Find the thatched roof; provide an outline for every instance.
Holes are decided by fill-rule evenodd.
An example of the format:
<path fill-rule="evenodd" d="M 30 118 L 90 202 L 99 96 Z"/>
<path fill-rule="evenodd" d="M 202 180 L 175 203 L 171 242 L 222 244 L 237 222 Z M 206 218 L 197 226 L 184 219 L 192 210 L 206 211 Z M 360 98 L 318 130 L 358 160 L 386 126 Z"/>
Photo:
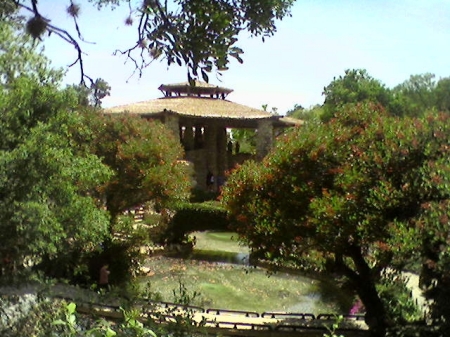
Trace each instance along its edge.
<path fill-rule="evenodd" d="M 143 117 L 159 119 L 163 118 L 164 114 L 169 113 L 175 114 L 179 116 L 181 122 L 188 120 L 193 123 L 200 123 L 209 120 L 214 120 L 219 121 L 227 127 L 238 127 L 257 128 L 257 120 L 270 119 L 274 122 L 274 125 L 280 127 L 301 124 L 301 121 L 274 115 L 268 112 L 243 105 L 226 100 L 201 97 L 186 96 L 182 97 L 168 97 L 128 104 L 105 109 L 106 113 L 116 114 L 117 113 L 126 113 L 138 114 Z"/>

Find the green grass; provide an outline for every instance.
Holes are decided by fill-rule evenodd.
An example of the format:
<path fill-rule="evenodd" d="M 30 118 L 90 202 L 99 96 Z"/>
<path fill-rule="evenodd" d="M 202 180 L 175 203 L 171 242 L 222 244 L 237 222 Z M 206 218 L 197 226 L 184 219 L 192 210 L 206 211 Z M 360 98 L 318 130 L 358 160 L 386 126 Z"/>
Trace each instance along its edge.
<path fill-rule="evenodd" d="M 197 292 L 202 295 L 191 304 L 209 308 L 214 308 L 262 312 L 267 311 L 276 311 L 317 313 L 347 313 L 350 303 L 345 303 L 350 297 L 343 296 L 341 292 L 329 283 L 298 275 L 290 275 L 286 273 L 279 273 L 269 276 L 264 269 L 218 262 L 206 262 L 206 260 L 212 261 L 232 261 L 237 253 L 248 253 L 248 248 L 241 245 L 236 241 L 236 233 L 215 231 L 191 233 L 196 236 L 197 242 L 192 260 L 163 257 L 156 257 L 148 259 L 146 266 L 151 269 L 150 276 L 141 278 L 142 283 L 150 282 L 151 290 L 160 294 L 165 301 L 173 301 L 173 290 L 178 289 L 180 283 L 184 284 L 190 293 Z M 205 260 L 199 260 L 204 255 Z"/>
<path fill-rule="evenodd" d="M 197 240 L 196 249 L 203 250 L 208 250 L 221 251 L 241 253 L 248 253 L 249 251 L 248 247 L 242 246 L 237 240 L 237 234 L 232 232 L 221 232 L 207 231 L 205 232 L 197 232 L 191 233 L 191 236 L 195 236 Z"/>
<path fill-rule="evenodd" d="M 337 313 L 341 312 L 335 296 L 328 296 L 320 300 L 322 284 L 317 280 L 295 275 L 290 275 L 283 273 L 278 273 L 269 277 L 264 270 L 228 264 L 220 264 L 201 261 L 187 260 L 159 257 L 148 260 L 147 266 L 151 268 L 153 275 L 149 277 L 141 278 L 142 282 L 150 282 L 152 291 L 160 293 L 164 301 L 173 301 L 173 290 L 178 288 L 180 283 L 184 284 L 190 292 L 198 291 L 202 295 L 192 304 L 210 308 L 218 308 L 236 310 L 244 310 L 261 312 L 266 311 L 288 311 L 316 313 Z"/>

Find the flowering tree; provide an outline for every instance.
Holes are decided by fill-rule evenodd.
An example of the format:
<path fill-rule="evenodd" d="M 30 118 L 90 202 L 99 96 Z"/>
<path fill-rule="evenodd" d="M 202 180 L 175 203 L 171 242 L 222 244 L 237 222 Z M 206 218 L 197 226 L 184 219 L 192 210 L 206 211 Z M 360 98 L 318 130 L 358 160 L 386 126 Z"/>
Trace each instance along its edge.
<path fill-rule="evenodd" d="M 106 206 L 113 219 L 121 212 L 149 201 L 153 201 L 161 205 L 174 200 L 184 200 L 188 198 L 191 186 L 191 177 L 188 166 L 179 160 L 183 157 L 183 150 L 180 143 L 164 125 L 156 121 L 149 121 L 137 116 L 126 114 L 116 116 L 112 115 L 104 115 L 96 111 L 85 112 L 85 122 L 91 130 L 91 135 L 89 139 L 80 139 L 82 145 L 87 142 L 92 152 L 102 159 L 102 162 L 113 170 L 114 176 L 104 187 L 106 198 Z"/>
<path fill-rule="evenodd" d="M 375 335 L 381 335 L 391 323 L 406 313 L 395 309 L 394 301 L 389 304 L 383 300 L 382 286 L 387 272 L 401 271 L 409 260 L 421 258 L 421 252 L 432 251 L 428 256 L 429 264 L 438 279 L 437 283 L 445 287 L 449 249 L 448 243 L 450 164 L 450 117 L 445 114 L 428 115 L 420 119 L 400 119 L 388 115 L 381 107 L 369 104 L 345 105 L 328 124 L 311 123 L 290 133 L 279 140 L 275 148 L 262 163 L 248 162 L 231 174 L 223 193 L 223 199 L 242 241 L 248 244 L 255 255 L 282 265 L 292 265 L 336 273 L 345 277 L 362 300 L 367 311 L 367 322 Z"/>

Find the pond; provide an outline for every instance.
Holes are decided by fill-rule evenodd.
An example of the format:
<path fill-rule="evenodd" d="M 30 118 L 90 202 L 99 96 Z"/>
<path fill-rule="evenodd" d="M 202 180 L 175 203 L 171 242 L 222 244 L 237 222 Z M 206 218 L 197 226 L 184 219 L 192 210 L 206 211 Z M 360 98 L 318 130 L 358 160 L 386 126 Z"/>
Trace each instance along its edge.
<path fill-rule="evenodd" d="M 270 311 L 297 312 L 318 314 L 323 313 L 348 313 L 348 309 L 351 304 L 351 299 L 340 291 L 330 282 L 326 282 L 313 278 L 285 273 L 268 274 L 265 269 L 252 267 L 245 264 L 249 249 L 241 246 L 233 239 L 234 233 L 201 232 L 192 234 L 196 236 L 196 244 L 193 254 L 186 258 L 174 258 L 162 256 L 156 256 L 148 259 L 145 266 L 151 269 L 147 276 L 141 278 L 142 283 L 149 283 L 151 291 L 165 301 L 174 301 L 173 293 L 182 285 L 192 294 L 194 291 L 200 294 L 191 304 L 201 306 L 205 308 L 217 308 L 233 310 L 241 310 L 261 312 Z"/>

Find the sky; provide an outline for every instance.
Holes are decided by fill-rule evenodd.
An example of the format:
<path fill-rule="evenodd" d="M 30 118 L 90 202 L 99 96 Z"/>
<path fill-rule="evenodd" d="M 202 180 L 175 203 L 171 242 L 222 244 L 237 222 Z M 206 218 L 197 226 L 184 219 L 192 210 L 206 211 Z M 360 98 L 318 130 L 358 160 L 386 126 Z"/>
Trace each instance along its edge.
<path fill-rule="evenodd" d="M 346 69 L 366 69 L 371 76 L 379 80 L 389 88 L 406 81 L 411 75 L 433 73 L 437 79 L 450 76 L 450 0 L 297 0 L 291 10 L 292 16 L 277 22 L 277 33 L 263 43 L 260 38 L 251 38 L 246 34 L 242 34 L 237 45 L 244 50 L 243 65 L 234 60 L 221 76 L 210 74 L 210 83 L 234 89 L 227 99 L 259 109 L 265 104 L 283 114 L 297 104 L 307 108 L 324 102 L 323 90 L 334 78 L 343 75 Z M 163 95 L 157 88 L 162 84 L 177 83 L 187 81 L 187 69 L 175 65 L 168 68 L 165 61 L 155 61 L 145 69 L 142 77 L 132 76 L 134 65 L 122 56 L 113 56 L 114 51 L 132 46 L 136 40 L 136 27 L 123 25 L 128 13 L 127 5 L 111 11 L 108 7 L 100 11 L 86 0 L 77 0 L 81 7 L 79 23 L 83 36 L 88 43 L 83 43 L 85 72 L 93 78 L 103 78 L 112 86 L 111 95 L 103 100 L 103 106 L 108 107 L 159 98 Z M 46 53 L 55 67 L 66 67 L 76 59 L 75 49 L 53 35 L 44 40 Z M 40 12 L 51 19 L 51 23 L 73 31 L 72 19 L 65 12 L 68 0 L 39 0 Z M 79 67 L 75 66 L 68 69 L 65 79 L 66 84 L 79 83 L 80 77 Z"/>

